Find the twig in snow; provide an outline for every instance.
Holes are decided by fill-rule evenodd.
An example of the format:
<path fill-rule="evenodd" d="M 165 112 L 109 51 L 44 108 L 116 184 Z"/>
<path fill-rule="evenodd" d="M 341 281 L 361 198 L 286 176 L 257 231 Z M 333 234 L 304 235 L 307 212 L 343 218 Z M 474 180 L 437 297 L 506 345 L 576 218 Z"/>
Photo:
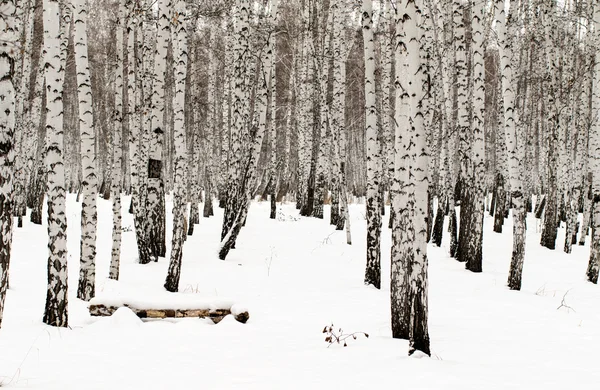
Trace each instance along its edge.
<path fill-rule="evenodd" d="M 568 312 L 571 310 L 574 312 L 576 312 L 573 308 L 566 304 L 565 300 L 566 296 L 569 292 L 572 289 L 570 289 L 566 291 L 562 298 L 560 306 L 556 309 L 558 310 L 563 307 L 567 309 L 567 313 Z"/>
<path fill-rule="evenodd" d="M 322 332 L 326 334 L 325 342 L 329 343 L 328 348 L 334 343 L 341 344 L 345 347 L 347 346 L 346 340 L 350 338 L 356 340 L 358 335 L 363 335 L 367 338 L 370 336 L 364 332 L 356 332 L 348 334 L 343 333 L 342 327 L 336 332 L 332 323 L 331 325 L 325 326 Z"/>

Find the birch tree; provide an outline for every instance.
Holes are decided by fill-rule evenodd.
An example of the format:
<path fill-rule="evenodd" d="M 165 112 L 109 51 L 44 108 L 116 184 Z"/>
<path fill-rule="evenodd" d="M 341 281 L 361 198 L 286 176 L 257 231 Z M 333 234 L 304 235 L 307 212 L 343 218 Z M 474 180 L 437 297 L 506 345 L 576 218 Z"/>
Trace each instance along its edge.
<path fill-rule="evenodd" d="M 496 4 L 496 25 L 501 58 L 503 101 L 506 144 L 508 149 L 509 157 L 508 161 L 509 171 L 509 179 L 511 191 L 513 222 L 513 249 L 508 284 L 511 289 L 520 290 L 525 247 L 525 208 L 523 192 L 522 173 L 523 162 L 522 151 L 524 147 L 522 137 L 519 131 L 516 103 L 515 89 L 516 81 L 513 70 L 515 51 L 513 42 L 516 37 L 516 3 L 510 3 L 509 13 L 505 21 L 505 2 L 499 0 Z"/>
<path fill-rule="evenodd" d="M 593 72 L 594 82 L 593 81 L 594 89 L 592 97 L 592 105 L 593 119 L 589 139 L 589 166 L 592 173 L 592 218 L 591 222 L 592 230 L 590 256 L 587 272 L 587 277 L 590 282 L 597 284 L 600 267 L 600 122 L 599 118 L 600 106 L 600 51 L 596 48 Z M 596 42 L 600 42 L 600 7 L 596 4 L 594 7 L 594 22 Z"/>
<path fill-rule="evenodd" d="M 175 156 L 174 163 L 174 186 L 173 209 L 173 235 L 170 262 L 165 287 L 169 291 L 174 292 L 178 291 L 181 269 L 181 262 L 183 254 L 183 245 L 186 235 L 185 222 L 186 214 L 185 188 L 186 154 L 186 136 L 184 122 L 185 96 L 187 61 L 187 26 L 186 5 L 184 0 L 177 0 L 173 20 L 173 24 L 176 29 L 176 41 L 174 47 L 176 54 L 176 59 L 174 67 L 176 86 L 174 105 L 175 118 L 174 133 Z"/>
<path fill-rule="evenodd" d="M 409 204 L 414 232 L 413 251 L 414 255 L 410 258 L 409 285 L 410 324 L 409 331 L 409 356 L 419 351 L 430 356 L 430 343 L 428 329 L 428 260 L 427 253 L 428 231 L 427 221 L 428 213 L 428 199 L 429 179 L 428 175 L 429 153 L 426 138 L 427 133 L 424 122 L 424 108 L 429 88 L 423 55 L 420 51 L 420 46 L 428 28 L 422 15 L 425 10 L 424 1 L 416 1 L 407 1 L 406 12 L 408 19 L 404 25 L 406 34 L 405 39 L 407 46 L 407 70 L 409 75 L 414 75 L 414 80 L 408 82 L 408 93 L 410 97 L 410 135 L 414 146 L 410 152 L 411 160 L 410 184 L 414 193 L 412 200 Z"/>
<path fill-rule="evenodd" d="M 81 159 L 83 180 L 82 187 L 81 238 L 80 271 L 77 297 L 88 302 L 95 294 L 95 269 L 97 214 L 96 204 L 97 192 L 97 178 L 95 170 L 96 163 L 95 148 L 95 136 L 92 109 L 92 95 L 88 56 L 87 31 L 87 0 L 75 1 L 74 18 L 74 44 L 76 61 L 78 92 L 79 116 L 81 148 Z"/>
<path fill-rule="evenodd" d="M 473 171 L 473 187 L 463 185 L 463 190 L 469 198 L 468 204 L 461 204 L 461 214 L 468 213 L 471 220 L 471 228 L 464 237 L 470 242 L 466 243 L 467 252 L 463 253 L 466 259 L 466 268 L 473 272 L 482 272 L 482 246 L 483 234 L 485 170 L 484 130 L 483 126 L 485 105 L 484 104 L 485 93 L 484 60 L 485 41 L 484 36 L 484 3 L 474 1 L 472 7 L 472 45 L 473 55 L 472 59 L 473 65 L 473 119 L 471 125 L 471 130 L 473 134 L 473 153 L 472 157 Z"/>
<path fill-rule="evenodd" d="M 146 264 L 150 262 L 150 253 L 147 241 L 147 230 L 145 218 L 145 208 L 146 200 L 144 192 L 142 188 L 143 183 L 139 174 L 142 155 L 142 151 L 141 140 L 143 137 L 139 115 L 139 107 L 141 92 L 138 78 L 141 77 L 141 71 L 136 73 L 135 40 L 135 33 L 137 19 L 136 16 L 138 11 L 136 3 L 132 0 L 127 0 L 127 66 L 128 72 L 127 93 L 128 111 L 127 109 L 129 136 L 129 160 L 131 167 L 130 171 L 131 177 L 131 196 L 134 215 L 134 225 L 136 236 L 138 251 L 138 259 L 141 264 Z"/>
<path fill-rule="evenodd" d="M 410 97 L 407 83 L 409 82 L 407 63 L 408 63 L 407 38 L 405 25 L 409 18 L 406 1 L 399 1 L 396 6 L 395 23 L 395 39 L 394 58 L 396 71 L 395 76 L 395 100 L 394 121 L 395 125 L 394 144 L 394 175 L 391 189 L 392 193 L 392 207 L 394 211 L 390 216 L 392 223 L 391 272 L 390 285 L 391 319 L 392 337 L 409 340 L 410 326 L 410 316 L 408 296 L 409 286 L 408 282 L 409 270 L 409 259 L 413 255 L 412 248 L 408 243 L 414 238 L 410 236 L 413 232 L 408 215 L 408 195 L 407 191 L 408 173 L 407 155 L 410 144 L 408 133 L 410 114 Z"/>
<path fill-rule="evenodd" d="M 67 241 L 66 230 L 67 226 L 65 198 L 65 180 L 63 160 L 63 119 L 62 82 L 64 78 L 64 70 L 61 57 L 67 58 L 61 51 L 66 51 L 66 45 L 61 48 L 61 42 L 68 28 L 61 28 L 60 6 L 58 0 L 43 0 L 44 31 L 44 49 L 43 56 L 45 64 L 46 90 L 46 130 L 47 134 L 46 159 L 47 179 L 49 256 L 48 261 L 48 284 L 43 322 L 51 326 L 68 327 L 67 289 Z M 70 23 L 70 19 L 64 19 L 62 24 Z"/>
<path fill-rule="evenodd" d="M 429 186 L 428 171 L 429 160 L 423 109 L 428 89 L 427 78 L 423 65 L 425 58 L 421 58 L 421 47 L 427 26 L 419 18 L 419 12 L 425 9 L 423 2 L 408 0 L 397 3 L 396 14 L 396 47 L 395 51 L 396 69 L 396 90 L 395 169 L 393 201 L 397 207 L 393 227 L 391 288 L 392 328 L 393 337 L 409 339 L 409 355 L 413 354 L 417 351 L 430 355 L 428 327 L 428 274 L 427 241 L 428 190 Z"/>
<path fill-rule="evenodd" d="M 366 129 L 366 136 L 367 148 L 366 152 L 367 168 L 367 260 L 364 283 L 380 289 L 381 283 L 380 247 L 381 217 L 379 203 L 379 182 L 380 178 L 379 163 L 380 154 L 378 142 L 377 120 L 375 88 L 375 61 L 373 27 L 373 13 L 371 0 L 364 0 L 362 10 L 362 24 L 364 44 L 365 68 Z"/>
<path fill-rule="evenodd" d="M 27 156 L 31 151 L 27 147 L 33 137 L 32 130 L 26 126 L 28 117 L 32 114 L 29 98 L 31 85 L 35 86 L 35 77 L 33 83 L 31 83 L 32 62 L 34 58 L 33 45 L 34 20 L 36 8 L 36 0 L 30 0 L 26 2 L 25 15 L 24 42 L 21 69 L 22 70 L 19 82 L 19 87 L 16 93 L 16 109 L 15 116 L 19 119 L 16 123 L 15 133 L 16 137 L 15 142 L 16 154 L 15 158 L 14 187 L 14 215 L 18 217 L 18 226 L 22 227 L 22 218 L 26 213 L 26 179 L 27 175 L 26 164 L 28 163 Z"/>
<path fill-rule="evenodd" d="M 162 176 L 163 168 L 163 154 L 162 147 L 165 130 L 164 122 L 165 80 L 165 75 L 167 63 L 167 53 L 171 36 L 171 7 L 171 0 L 159 0 L 158 5 L 159 16 L 153 75 L 152 105 L 151 118 L 151 140 L 148 164 L 148 189 L 147 208 L 149 223 L 149 235 L 148 240 L 153 257 L 165 257 L 164 239 L 164 232 L 161 228 L 164 224 L 165 215 L 164 204 L 161 200 L 164 196 L 164 185 Z"/>
<path fill-rule="evenodd" d="M 13 210 L 13 170 L 12 166 L 15 158 L 14 140 L 15 132 L 15 91 L 13 78 L 14 64 L 18 40 L 15 26 L 16 12 L 15 2 L 11 0 L 3 3 L 0 9 L 0 238 L 0 328 L 2 324 L 4 305 L 8 286 L 9 266 L 11 253 L 13 220 L 12 216 Z"/>
<path fill-rule="evenodd" d="M 118 281 L 120 266 L 121 236 L 121 182 L 122 150 L 123 110 L 123 44 L 124 28 L 123 24 L 125 16 L 124 0 L 118 0 L 118 11 L 116 29 L 115 86 L 115 104 L 113 118 L 114 124 L 113 147 L 113 161 L 112 196 L 113 226 L 112 247 L 109 277 Z"/>

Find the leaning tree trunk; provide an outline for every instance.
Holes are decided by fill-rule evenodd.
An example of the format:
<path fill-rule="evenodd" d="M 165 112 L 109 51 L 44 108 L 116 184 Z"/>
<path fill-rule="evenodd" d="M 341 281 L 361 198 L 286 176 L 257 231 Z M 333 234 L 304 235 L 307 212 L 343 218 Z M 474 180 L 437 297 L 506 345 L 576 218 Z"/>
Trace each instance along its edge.
<path fill-rule="evenodd" d="M 185 117 L 185 95 L 187 60 L 186 4 L 184 0 L 178 0 L 175 10 L 175 15 L 173 22 L 176 29 L 177 42 L 175 42 L 174 49 L 176 61 L 174 66 L 176 87 L 174 106 L 175 119 L 174 130 L 174 144 L 175 148 L 174 169 L 173 223 L 173 232 L 171 256 L 165 287 L 168 291 L 174 292 L 178 291 L 181 269 L 181 263 L 183 252 L 183 246 L 186 234 L 185 228 L 186 222 L 185 180 L 186 162 L 186 137 L 184 121 Z"/>
<path fill-rule="evenodd" d="M 248 0 L 238 0 L 236 10 L 239 19 L 234 23 L 235 29 L 234 61 L 232 102 L 230 154 L 230 159 L 226 192 L 227 194 L 221 236 L 222 242 L 231 229 L 237 217 L 237 213 L 241 206 L 243 196 L 239 195 L 238 192 L 242 178 L 241 174 L 244 151 L 242 144 L 242 139 L 246 126 L 247 115 L 246 110 L 249 105 L 249 97 L 245 76 L 249 68 L 248 64 L 249 34 L 249 18 L 250 6 Z"/>
<path fill-rule="evenodd" d="M 15 53 L 17 49 L 17 36 L 15 22 L 16 9 L 14 0 L 9 0 L 3 4 L 3 14 L 0 20 L 0 237 L 0 328 L 2 323 L 5 299 L 8 286 L 8 271 L 11 252 L 13 220 L 12 216 L 13 208 L 13 173 L 12 168 L 15 157 L 14 141 L 15 119 L 15 90 L 13 82 Z"/>
<path fill-rule="evenodd" d="M 121 188 L 122 154 L 123 106 L 123 38 L 124 34 L 123 23 L 125 15 L 124 0 L 119 0 L 119 5 L 116 28 L 115 87 L 114 127 L 113 142 L 113 176 L 112 180 L 113 222 L 112 248 L 109 272 L 109 278 L 116 280 L 119 278 L 121 243 Z"/>
<path fill-rule="evenodd" d="M 367 256 L 364 284 L 372 285 L 378 289 L 381 287 L 380 242 L 381 224 L 381 217 L 378 199 L 379 195 L 379 182 L 380 178 L 379 169 L 379 152 L 377 124 L 377 112 L 375 88 L 375 64 L 372 0 L 364 0 L 362 14 L 362 24 L 364 43 L 365 71 L 365 92 L 366 108 L 367 176 Z"/>
<path fill-rule="evenodd" d="M 67 226 L 65 198 L 65 180 L 63 160 L 63 109 L 62 94 L 64 75 L 64 69 L 61 65 L 61 50 L 66 51 L 66 45 L 62 47 L 61 43 L 68 28 L 61 28 L 60 8 L 58 0 L 43 0 L 44 29 L 44 56 L 47 83 L 46 98 L 46 128 L 48 144 L 46 146 L 46 158 L 47 178 L 49 255 L 48 260 L 48 284 L 43 322 L 51 326 L 68 327 L 67 289 L 67 243 L 66 230 Z"/>
<path fill-rule="evenodd" d="M 75 4 L 74 29 L 74 43 L 76 62 L 78 91 L 79 117 L 81 147 L 82 181 L 82 190 L 81 233 L 80 271 L 77 297 L 88 302 L 95 294 L 95 274 L 97 211 L 96 205 L 97 191 L 97 186 L 95 146 L 95 136 L 92 109 L 92 96 L 88 56 L 87 31 L 87 0 L 80 0 Z"/>
<path fill-rule="evenodd" d="M 256 110 L 258 115 L 258 123 L 249 149 L 246 156 L 244 156 L 242 169 L 238 186 L 234 189 L 237 199 L 237 208 L 231 210 L 235 212 L 231 227 L 223 237 L 219 251 L 219 258 L 224 261 L 230 250 L 235 247 L 236 240 L 242 227 L 244 226 L 252 197 L 255 192 L 257 172 L 257 166 L 259 161 L 261 148 L 264 135 L 266 131 L 267 108 L 268 86 L 270 85 L 272 73 L 271 68 L 272 63 L 270 57 L 272 52 L 266 51 L 265 55 L 259 57 L 260 64 L 257 67 L 257 75 L 256 80 L 258 84 L 255 99 Z M 271 35 L 269 36 L 266 43 L 268 48 L 270 45 Z"/>

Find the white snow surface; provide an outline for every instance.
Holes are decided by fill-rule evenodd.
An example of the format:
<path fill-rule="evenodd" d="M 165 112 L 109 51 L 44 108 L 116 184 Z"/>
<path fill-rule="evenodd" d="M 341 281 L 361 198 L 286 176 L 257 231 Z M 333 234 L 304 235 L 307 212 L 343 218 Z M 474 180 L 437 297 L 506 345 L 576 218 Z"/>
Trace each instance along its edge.
<path fill-rule="evenodd" d="M 512 247 L 512 222 L 508 218 L 502 235 L 492 232 L 493 219 L 485 214 L 483 274 L 473 274 L 449 256 L 447 234 L 441 249 L 429 244 L 430 279 L 429 316 L 432 357 L 408 358 L 408 341 L 391 338 L 389 299 L 389 263 L 390 233 L 385 215 L 382 242 L 382 290 L 363 286 L 366 241 L 364 204 L 350 206 L 353 246 L 345 245 L 345 231 L 336 231 L 328 224 L 329 208 L 325 206 L 325 220 L 299 218 L 293 204 L 278 205 L 281 218 L 269 220 L 269 202 L 254 202 L 235 248 L 225 262 L 217 258 L 223 211 L 215 206 L 215 217 L 202 219 L 184 245 L 180 293 L 173 296 L 163 290 L 169 257 L 147 265 L 138 265 L 134 232 L 124 232 L 120 281 L 107 280 L 110 257 L 112 216 L 110 202 L 98 200 L 97 295 L 102 299 L 168 306 L 239 304 L 251 314 L 247 325 L 236 322 L 231 315 L 216 325 L 207 319 L 172 319 L 141 321 L 127 308 L 119 309 L 112 317 L 91 318 L 86 303 L 75 298 L 79 266 L 80 206 L 70 194 L 68 198 L 69 298 L 69 329 L 56 329 L 42 324 L 46 288 L 47 228 L 24 221 L 24 228 L 15 229 L 9 288 L 0 336 L 0 382 L 3 387 L 42 389 L 367 389 L 380 387 L 422 389 L 593 389 L 600 387 L 600 287 L 586 282 L 585 275 L 590 246 L 574 246 L 570 256 L 562 252 L 564 229 L 560 229 L 555 252 L 539 247 L 540 225 L 530 214 L 528 218 L 527 247 L 521 292 L 507 290 L 506 283 Z M 370 338 L 348 339 L 348 347 L 327 344 L 322 329 L 332 323 L 346 333 L 367 332 Z M 130 198 L 123 198 L 123 227 L 133 227 L 132 216 L 126 213 Z M 171 239 L 170 203 L 168 203 L 167 243 Z"/>

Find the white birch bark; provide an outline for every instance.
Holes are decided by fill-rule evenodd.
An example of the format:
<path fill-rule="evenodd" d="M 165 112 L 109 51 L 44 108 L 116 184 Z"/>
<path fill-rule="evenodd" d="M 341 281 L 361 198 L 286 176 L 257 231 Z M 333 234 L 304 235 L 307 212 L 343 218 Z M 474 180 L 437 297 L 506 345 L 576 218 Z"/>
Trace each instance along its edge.
<path fill-rule="evenodd" d="M 121 242 L 121 188 L 122 146 L 123 114 L 123 78 L 124 74 L 123 63 L 123 44 L 124 28 L 123 24 L 125 16 L 124 0 L 119 0 L 116 28 L 115 85 L 115 107 L 113 117 L 114 126 L 113 143 L 113 173 L 111 195 L 113 203 L 113 227 L 111 259 L 109 273 L 109 278 L 116 280 L 119 278 Z"/>
<path fill-rule="evenodd" d="M 18 119 L 16 123 L 15 134 L 16 138 L 15 151 L 16 149 L 14 180 L 15 205 L 14 214 L 19 217 L 19 225 L 22 224 L 21 218 L 26 214 L 26 167 L 28 150 L 25 145 L 28 141 L 28 136 L 31 136 L 31 129 L 26 128 L 27 120 L 31 114 L 31 106 L 28 99 L 30 91 L 30 77 L 32 70 L 31 66 L 33 53 L 33 35 L 34 19 L 36 7 L 35 0 L 28 0 L 25 10 L 26 14 L 26 19 L 21 69 L 21 76 L 19 82 L 19 87 L 16 93 L 16 110 L 15 114 Z M 35 86 L 35 82 L 31 85 Z"/>
<path fill-rule="evenodd" d="M 222 109 L 223 125 L 221 133 L 220 168 L 218 181 L 219 203 L 220 207 L 224 207 L 227 190 L 228 175 L 229 169 L 230 159 L 229 155 L 230 151 L 230 131 L 232 123 L 232 112 L 231 108 L 232 96 L 232 66 L 225 66 L 223 78 L 223 96 Z M 225 63 L 229 64 L 233 63 L 234 52 L 233 51 L 233 27 L 231 21 L 224 22 L 226 33 L 224 41 L 225 49 Z"/>
<path fill-rule="evenodd" d="M 159 0 L 158 5 L 159 18 L 157 27 L 156 46 L 154 57 L 154 63 L 152 75 L 151 112 L 150 122 L 151 120 L 150 146 L 148 162 L 147 183 L 147 217 L 149 221 L 148 240 L 153 257 L 164 256 L 164 249 L 162 244 L 164 240 L 164 218 L 165 220 L 163 169 L 164 162 L 163 151 L 163 140 L 165 132 L 165 75 L 167 63 L 167 55 L 171 33 L 172 6 L 170 0 Z M 144 46 L 150 46 L 149 41 Z"/>
<path fill-rule="evenodd" d="M 131 165 L 130 173 L 131 177 L 131 189 L 132 203 L 134 214 L 134 225 L 136 236 L 138 251 L 138 261 L 142 264 L 146 264 L 150 262 L 150 253 L 147 244 L 147 234 L 145 221 L 145 205 L 146 201 L 142 187 L 142 182 L 139 174 L 140 170 L 142 149 L 141 144 L 143 139 L 143 135 L 139 113 L 141 101 L 141 83 L 138 81 L 142 74 L 142 69 L 136 62 L 136 14 L 138 11 L 138 5 L 132 0 L 127 0 L 127 9 L 128 13 L 127 24 L 127 46 L 128 80 L 127 88 L 128 98 L 128 108 L 127 113 L 129 129 L 129 161 Z"/>
<path fill-rule="evenodd" d="M 62 54 L 63 49 L 61 43 L 64 39 L 67 28 L 61 28 L 60 6 L 58 0 L 43 0 L 44 29 L 44 46 L 43 59 L 45 63 L 46 88 L 46 129 L 47 135 L 46 158 L 47 178 L 49 255 L 48 260 L 48 284 L 43 322 L 51 326 L 68 327 L 67 289 L 67 241 L 66 230 L 67 226 L 65 198 L 65 180 L 63 158 L 63 109 L 62 94 L 64 74 L 64 68 L 61 63 L 66 54 Z M 69 23 L 65 19 L 62 24 Z"/>
<path fill-rule="evenodd" d="M 589 263 L 587 273 L 588 280 L 594 284 L 598 284 L 598 277 L 600 269 L 600 50 L 596 47 L 593 79 L 592 112 L 592 125 L 589 136 L 589 168 L 592 175 L 592 216 L 591 225 L 592 229 L 590 255 Z M 596 43 L 600 41 L 600 6 L 594 4 L 594 22 Z"/>
<path fill-rule="evenodd" d="M 174 104 L 175 121 L 174 126 L 174 144 L 175 148 L 174 165 L 173 225 L 173 233 L 170 262 L 165 287 L 169 291 L 174 292 L 178 291 L 181 269 L 181 263 L 183 252 L 183 246 L 186 234 L 186 217 L 185 182 L 186 160 L 186 137 L 184 121 L 185 117 L 185 95 L 187 64 L 187 26 L 186 5 L 184 0 L 177 0 L 173 20 L 177 38 L 174 42 L 174 53 L 175 62 L 174 66 L 176 86 Z"/>
<path fill-rule="evenodd" d="M 95 141 L 95 135 L 92 111 L 92 95 L 88 56 L 87 31 L 87 0 L 82 0 L 75 3 L 74 16 L 74 45 L 76 61 L 78 93 L 80 136 L 81 143 L 82 189 L 81 236 L 80 269 L 78 291 L 78 298 L 88 302 L 95 294 L 95 270 L 97 211 L 96 207 L 97 187 Z"/>
<path fill-rule="evenodd" d="M 383 169 L 382 176 L 382 183 L 389 191 L 394 172 L 394 152 L 393 141 L 394 127 L 392 122 L 393 114 L 393 108 L 390 101 L 390 94 L 394 87 L 394 80 L 392 80 L 393 63 L 393 34 L 391 31 L 391 20 L 390 5 L 388 1 L 384 1 L 381 13 L 381 30 L 380 34 L 381 60 L 381 86 L 382 92 L 381 105 L 382 109 L 381 116 L 381 123 L 383 144 L 381 160 Z M 384 199 L 381 200 L 385 203 Z"/>
<path fill-rule="evenodd" d="M 473 84 L 473 110 L 471 126 L 471 131 L 473 135 L 472 143 L 473 182 L 469 189 L 463 187 L 463 191 L 468 191 L 470 200 L 467 205 L 460 206 L 462 211 L 471 213 L 471 229 L 465 237 L 469 240 L 468 245 L 466 268 L 473 272 L 482 272 L 482 252 L 484 207 L 485 165 L 484 123 L 485 109 L 485 72 L 484 68 L 485 34 L 484 20 L 485 16 L 484 3 L 473 1 L 471 10 L 472 22 L 472 58 L 473 66 L 472 70 Z M 467 210 L 468 206 L 472 210 Z"/>
<path fill-rule="evenodd" d="M 315 58 L 314 63 L 319 81 L 319 90 L 317 91 L 319 96 L 319 140 L 316 144 L 317 152 L 317 160 L 315 176 L 316 185 L 314 197 L 313 216 L 319 218 L 323 219 L 323 203 L 326 195 L 325 180 L 325 172 L 327 145 L 327 130 L 329 126 L 329 107 L 327 101 L 327 97 L 329 81 L 329 66 L 331 54 L 331 28 L 333 15 L 329 6 L 326 19 L 323 27 L 318 29 L 318 40 L 322 45 L 320 52 L 320 61 Z"/>
<path fill-rule="evenodd" d="M 208 86 L 207 90 L 208 94 L 207 99 L 206 123 L 204 129 L 206 135 L 205 144 L 205 151 L 204 155 L 206 162 L 204 171 L 205 193 L 205 200 L 203 213 L 203 217 L 209 217 L 211 214 L 212 197 L 211 192 L 213 184 L 213 159 L 213 149 L 215 138 L 215 133 L 217 129 L 217 103 L 216 99 L 217 91 L 217 84 L 216 60 L 214 53 L 216 46 L 216 32 L 214 27 L 209 27 L 209 41 L 208 64 Z"/>
<path fill-rule="evenodd" d="M 395 76 L 395 100 L 394 121 L 395 125 L 394 148 L 394 174 L 392 186 L 392 208 L 395 212 L 391 215 L 392 221 L 391 273 L 390 286 L 391 316 L 392 338 L 409 339 L 409 314 L 408 291 L 409 259 L 413 256 L 412 247 L 406 244 L 412 239 L 408 211 L 408 195 L 407 191 L 408 177 L 408 152 L 410 145 L 409 129 L 410 109 L 410 99 L 408 87 L 409 78 L 407 64 L 408 60 L 407 39 L 404 26 L 408 19 L 406 1 L 401 1 L 397 4 L 395 19 L 395 43 L 394 58 L 396 71 Z"/>
<path fill-rule="evenodd" d="M 14 137 L 15 133 L 15 116 L 16 106 L 15 102 L 16 92 L 14 86 L 14 64 L 18 42 L 16 30 L 16 9 L 14 0 L 10 0 L 2 3 L 2 17 L 0 17 L 0 326 L 1 328 L 9 274 L 9 265 L 11 252 L 13 220 L 12 216 L 13 208 L 13 165 L 15 157 Z"/>
<path fill-rule="evenodd" d="M 505 19 L 505 1 L 498 0 L 496 7 L 496 26 L 498 37 L 502 74 L 503 107 L 504 129 L 508 154 L 509 179 L 512 201 L 514 206 L 512 210 L 513 218 L 513 250 L 508 282 L 509 288 L 519 290 L 521 286 L 521 279 L 525 247 L 525 209 L 521 176 L 522 164 L 522 154 L 523 142 L 518 131 L 518 111 L 516 107 L 516 96 L 515 92 L 516 82 L 513 67 L 515 61 L 514 56 L 516 56 L 514 44 L 516 23 L 513 19 L 516 15 L 516 3 L 510 3 L 509 15 Z"/>
<path fill-rule="evenodd" d="M 413 145 L 409 150 L 411 166 L 409 180 L 410 185 L 409 196 L 409 205 L 414 240 L 411 244 L 413 248 L 413 255 L 410 259 L 408 280 L 409 284 L 409 295 L 408 302 L 410 306 L 409 337 L 409 356 L 418 351 L 430 356 L 430 346 L 428 328 L 428 269 L 427 246 L 428 237 L 427 228 L 429 178 L 428 174 L 429 154 L 426 138 L 427 132 L 425 125 L 424 110 L 426 103 L 428 86 L 427 76 L 424 69 L 425 53 L 420 50 L 421 45 L 427 32 L 424 18 L 418 15 L 426 10 L 422 0 L 416 1 L 407 1 L 406 12 L 408 19 L 404 24 L 405 38 L 407 53 L 407 70 L 409 75 L 414 75 L 412 80 L 408 82 L 407 91 L 410 97 L 410 134 Z"/>
<path fill-rule="evenodd" d="M 381 285 L 380 245 L 381 217 L 378 199 L 379 195 L 379 182 L 380 178 L 379 167 L 379 152 L 377 124 L 377 112 L 375 90 L 375 60 L 374 45 L 372 0 L 365 0 L 362 6 L 362 24 L 364 43 L 365 71 L 366 131 L 367 191 L 367 260 L 364 283 L 380 289 Z"/>
<path fill-rule="evenodd" d="M 249 21 L 250 5 L 248 0 L 238 0 L 236 9 L 238 17 L 235 23 L 234 65 L 233 78 L 232 108 L 230 155 L 232 159 L 229 164 L 227 191 L 227 198 L 221 236 L 222 241 L 230 230 L 235 220 L 237 211 L 241 202 L 241 196 L 238 192 L 240 188 L 239 184 L 241 179 L 241 161 L 243 154 L 242 141 L 246 127 L 247 109 L 250 105 L 247 85 L 245 78 L 248 67 L 249 29 Z"/>
<path fill-rule="evenodd" d="M 271 33 L 269 44 L 271 52 L 271 73 L 272 71 L 270 86 L 270 103 L 269 143 L 270 157 L 268 171 L 270 185 L 269 186 L 271 208 L 270 215 L 270 219 L 276 219 L 276 202 L 277 190 L 279 186 L 279 182 L 276 171 L 277 167 L 277 79 L 276 75 L 277 49 L 276 29 L 278 20 L 278 0 L 271 0 L 271 7 L 269 17 L 269 26 Z"/>

